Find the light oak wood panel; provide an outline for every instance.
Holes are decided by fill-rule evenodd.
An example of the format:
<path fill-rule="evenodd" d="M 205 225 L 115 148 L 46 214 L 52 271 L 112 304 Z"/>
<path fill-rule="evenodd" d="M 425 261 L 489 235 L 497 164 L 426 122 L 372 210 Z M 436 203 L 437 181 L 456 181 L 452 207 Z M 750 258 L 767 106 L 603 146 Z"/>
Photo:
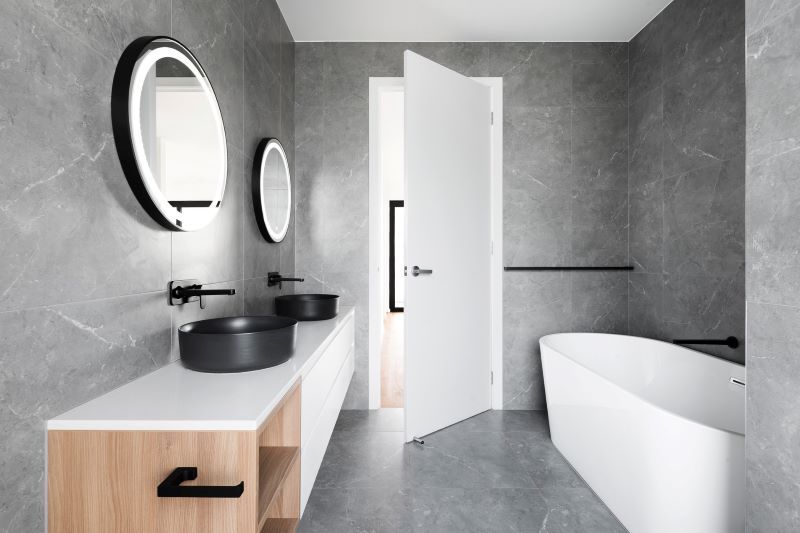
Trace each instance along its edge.
<path fill-rule="evenodd" d="M 295 518 L 274 518 L 272 519 L 268 519 L 260 533 L 295 533 L 299 520 Z"/>
<path fill-rule="evenodd" d="M 262 447 L 259 451 L 259 516 L 263 517 L 275 499 L 294 466 L 299 460 L 300 451 L 298 447 Z"/>
<path fill-rule="evenodd" d="M 233 533 L 256 531 L 257 509 L 257 449 L 255 432 L 237 432 L 49 431 L 48 436 L 48 523 L 50 533 L 162 533 L 186 532 Z M 234 485 L 244 480 L 244 494 L 236 499 L 182 498 L 159 498 L 156 494 L 157 485 L 176 468 L 184 466 L 197 466 L 199 478 L 186 484 L 213 485 Z"/>
<path fill-rule="evenodd" d="M 258 445 L 261 447 L 272 446 L 287 447 L 285 446 L 299 447 L 301 443 L 300 437 L 301 433 L 300 419 L 301 407 L 301 384 L 299 380 L 284 397 L 268 419 L 264 423 L 259 430 Z"/>

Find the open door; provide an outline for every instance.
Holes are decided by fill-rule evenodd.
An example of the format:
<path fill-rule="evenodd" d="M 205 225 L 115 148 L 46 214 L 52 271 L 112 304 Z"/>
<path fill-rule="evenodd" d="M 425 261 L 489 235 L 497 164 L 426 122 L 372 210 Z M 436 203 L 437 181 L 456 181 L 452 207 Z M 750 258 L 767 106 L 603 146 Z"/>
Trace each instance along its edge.
<path fill-rule="evenodd" d="M 429 434 L 491 408 L 490 232 L 491 104 L 489 88 L 407 50 L 404 55 L 405 85 L 406 262 L 407 268 L 405 313 L 406 441 Z"/>

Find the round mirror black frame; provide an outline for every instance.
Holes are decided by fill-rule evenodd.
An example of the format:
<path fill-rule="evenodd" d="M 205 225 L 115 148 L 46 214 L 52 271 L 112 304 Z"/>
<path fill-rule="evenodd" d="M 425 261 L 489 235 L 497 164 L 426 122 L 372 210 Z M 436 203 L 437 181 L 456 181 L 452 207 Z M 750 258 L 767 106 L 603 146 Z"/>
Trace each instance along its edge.
<path fill-rule="evenodd" d="M 262 235 L 269 243 L 280 243 L 285 237 L 291 222 L 292 208 L 291 174 L 289 170 L 288 163 L 284 148 L 277 138 L 264 138 L 257 147 L 253 163 L 252 180 L 252 195 L 256 221 Z M 268 153 L 276 149 L 282 159 L 285 168 L 287 180 L 287 189 L 289 197 L 288 206 L 288 213 L 286 217 L 285 227 L 278 232 L 273 231 L 268 221 L 262 200 L 262 171 Z"/>
<path fill-rule="evenodd" d="M 172 231 L 190 231 L 199 229 L 211 222 L 220 210 L 227 179 L 227 148 L 226 137 L 219 104 L 208 77 L 196 57 L 179 41 L 167 36 L 146 36 L 134 40 L 124 51 L 118 63 L 113 79 L 111 103 L 112 128 L 117 151 L 124 174 L 134 194 L 147 213 L 162 226 Z M 161 202 L 153 199 L 161 193 L 151 192 L 147 185 L 147 176 L 151 176 L 151 171 L 146 160 L 141 165 L 136 156 L 130 114 L 132 85 L 139 61 L 150 52 L 160 48 L 170 48 L 175 50 L 195 68 L 207 86 L 208 91 L 216 106 L 222 141 L 223 174 L 214 198 L 207 202 L 168 202 L 165 197 Z M 197 208 L 202 207 L 212 210 L 202 223 L 189 227 L 180 211 L 185 207 Z"/>

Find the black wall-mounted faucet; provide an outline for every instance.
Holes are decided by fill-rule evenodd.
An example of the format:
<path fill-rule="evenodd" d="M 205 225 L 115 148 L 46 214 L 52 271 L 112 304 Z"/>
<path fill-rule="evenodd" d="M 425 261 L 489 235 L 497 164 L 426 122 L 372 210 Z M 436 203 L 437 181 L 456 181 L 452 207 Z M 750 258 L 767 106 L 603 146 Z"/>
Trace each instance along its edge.
<path fill-rule="evenodd" d="M 168 288 L 169 298 L 169 305 L 180 305 L 199 300 L 201 309 L 205 309 L 205 305 L 204 296 L 221 295 L 230 296 L 235 295 L 235 289 L 202 289 L 202 284 L 197 280 L 178 280 L 169 282 Z"/>
<path fill-rule="evenodd" d="M 304 282 L 304 278 L 298 278 L 286 277 L 282 276 L 279 272 L 268 272 L 268 279 L 267 283 L 268 287 L 271 287 L 277 285 L 282 289 L 282 282 L 288 282 L 286 281 L 297 282 Z"/>

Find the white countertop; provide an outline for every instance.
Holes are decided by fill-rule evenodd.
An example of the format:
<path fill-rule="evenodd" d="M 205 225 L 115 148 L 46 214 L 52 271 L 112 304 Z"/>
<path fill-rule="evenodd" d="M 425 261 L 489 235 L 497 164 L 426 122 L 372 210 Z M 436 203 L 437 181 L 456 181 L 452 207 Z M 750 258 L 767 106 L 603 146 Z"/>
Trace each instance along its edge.
<path fill-rule="evenodd" d="M 342 308 L 339 315 L 332 320 L 298 323 L 296 354 L 288 361 L 278 366 L 251 372 L 219 374 L 197 372 L 186 369 L 179 361 L 170 364 L 48 421 L 47 430 L 256 430 L 297 380 L 311 370 L 325 349 L 343 327 L 354 315 L 354 308 Z"/>

